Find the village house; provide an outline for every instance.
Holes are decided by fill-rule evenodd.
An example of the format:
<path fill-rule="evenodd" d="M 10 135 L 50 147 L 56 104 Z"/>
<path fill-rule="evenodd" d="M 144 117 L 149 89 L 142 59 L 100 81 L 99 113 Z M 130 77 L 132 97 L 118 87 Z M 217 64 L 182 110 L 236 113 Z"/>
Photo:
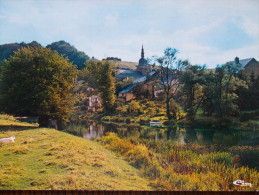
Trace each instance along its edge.
<path fill-rule="evenodd" d="M 234 65 L 239 63 L 241 64 L 241 68 L 246 72 L 244 73 L 251 74 L 253 71 L 254 73 L 254 74 L 258 75 L 259 73 L 259 62 L 254 58 L 241 59 L 241 61 L 237 56 L 234 61 L 231 61 L 229 62 L 234 64 Z"/>
<path fill-rule="evenodd" d="M 136 87 L 136 84 L 132 85 L 131 85 L 127 87 L 121 91 L 120 91 L 118 96 L 118 100 L 124 103 L 129 102 L 127 101 L 131 101 L 131 100 L 136 98 L 132 90 L 133 90 L 134 87 Z"/>
<path fill-rule="evenodd" d="M 102 107 L 101 100 L 99 96 L 95 95 L 89 97 L 89 102 L 88 111 L 91 112 L 95 112 L 100 108 Z"/>

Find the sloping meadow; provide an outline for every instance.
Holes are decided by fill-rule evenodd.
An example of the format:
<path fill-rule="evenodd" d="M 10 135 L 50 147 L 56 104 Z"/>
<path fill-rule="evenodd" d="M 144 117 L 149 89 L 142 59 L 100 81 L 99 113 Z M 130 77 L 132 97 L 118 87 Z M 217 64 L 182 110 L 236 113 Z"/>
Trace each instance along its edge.
<path fill-rule="evenodd" d="M 36 128 L 31 130 L 19 131 L 0 131 L 0 138 L 8 137 L 15 135 L 16 138 L 14 143 L 4 144 L 0 145 L 0 189 L 47 189 L 70 190 L 74 189 L 87 190 L 155 190 L 149 184 L 148 180 L 144 179 L 139 176 L 139 171 L 131 166 L 119 156 L 117 156 L 97 143 L 52 129 L 42 128 Z"/>

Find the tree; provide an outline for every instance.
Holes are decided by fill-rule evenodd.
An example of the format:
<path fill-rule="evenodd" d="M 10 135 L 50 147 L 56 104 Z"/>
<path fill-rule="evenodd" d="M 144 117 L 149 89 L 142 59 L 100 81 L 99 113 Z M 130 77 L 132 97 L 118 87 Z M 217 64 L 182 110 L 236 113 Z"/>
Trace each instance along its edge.
<path fill-rule="evenodd" d="M 141 108 L 139 102 L 132 100 L 134 101 L 131 101 L 128 105 L 128 111 L 127 109 L 128 113 L 138 113 Z"/>
<path fill-rule="evenodd" d="M 40 126 L 47 126 L 49 118 L 59 119 L 67 122 L 68 114 L 73 103 L 73 99 L 72 99 L 76 74 L 76 68 L 64 58 L 56 52 L 52 52 L 50 49 L 39 47 L 34 48 L 32 47 L 27 47 L 17 51 L 9 59 L 4 61 L 1 68 L 0 87 L 0 109 L 8 114 L 34 116 L 39 116 L 39 120 Z"/>
<path fill-rule="evenodd" d="M 110 112 L 114 110 L 114 104 L 116 99 L 115 96 L 115 83 L 114 78 L 112 75 L 112 67 L 110 63 L 106 61 L 104 61 L 100 70 L 100 72 L 99 89 L 100 89 L 102 102 L 104 109 L 105 112 Z"/>
<path fill-rule="evenodd" d="M 102 104 L 105 112 L 108 112 L 113 111 L 116 98 L 115 97 L 115 83 L 114 78 L 112 75 L 112 64 L 107 61 L 103 61 L 91 60 L 86 63 L 86 67 L 82 70 L 80 75 L 81 79 L 85 80 L 87 84 L 91 87 L 95 89 L 100 93 L 101 93 Z"/>
<path fill-rule="evenodd" d="M 173 100 L 180 84 L 179 78 L 182 73 L 183 68 L 188 64 L 188 61 L 177 60 L 176 54 L 177 56 L 178 51 L 175 49 L 171 48 L 167 48 L 164 52 L 164 56 L 160 57 L 155 57 L 154 60 L 159 64 L 160 68 L 159 70 L 160 74 L 160 78 L 164 91 L 166 95 L 167 115 L 169 121 L 171 120 L 170 101 L 173 97 Z M 175 115 L 173 115 L 173 119 L 177 119 Z"/>
<path fill-rule="evenodd" d="M 99 87 L 100 79 L 102 75 L 100 74 L 102 65 L 103 64 L 99 61 L 94 59 L 90 59 L 92 60 L 86 62 L 85 64 L 85 68 L 80 71 L 79 72 L 79 79 L 81 79 L 85 81 L 88 85 L 89 86 L 95 89 L 99 89 Z"/>
<path fill-rule="evenodd" d="M 180 79 L 181 83 L 183 84 L 182 87 L 181 92 L 180 94 L 182 98 L 184 103 L 183 102 L 184 109 L 187 113 L 187 117 L 192 121 L 193 121 L 196 113 L 202 102 L 204 98 L 204 95 L 201 90 L 202 90 L 202 86 L 205 82 L 204 78 L 204 74 L 205 66 L 202 67 L 197 65 L 193 66 L 192 65 L 188 65 L 182 75 Z"/>
<path fill-rule="evenodd" d="M 252 72 L 249 77 L 249 79 L 245 78 L 242 79 L 246 82 L 247 86 L 243 86 L 239 87 L 237 91 L 238 97 L 238 105 L 241 111 L 255 110 L 259 109 L 259 75 L 255 76 L 254 72 Z"/>
<path fill-rule="evenodd" d="M 205 94 L 205 98 L 203 102 L 203 108 L 206 113 L 209 109 L 210 114 L 214 113 L 218 120 L 218 124 L 225 127 L 231 124 L 232 120 L 232 117 L 235 117 L 239 115 L 238 98 L 238 89 L 243 87 L 247 87 L 244 81 L 240 80 L 238 77 L 238 71 L 241 69 L 239 64 L 228 63 L 221 66 L 217 66 L 215 73 L 211 73 L 206 76 L 206 82 L 205 82 L 207 86 L 203 88 L 203 93 Z"/>

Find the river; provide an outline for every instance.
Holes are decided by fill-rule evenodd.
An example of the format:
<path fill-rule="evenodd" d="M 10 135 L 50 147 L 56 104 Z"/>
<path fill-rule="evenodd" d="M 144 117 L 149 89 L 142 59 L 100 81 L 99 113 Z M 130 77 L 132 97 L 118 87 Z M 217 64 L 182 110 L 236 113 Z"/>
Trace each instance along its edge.
<path fill-rule="evenodd" d="M 232 130 L 210 129 L 186 128 L 182 127 L 177 129 L 178 130 L 168 132 L 167 128 L 156 127 L 142 126 L 137 126 L 133 124 L 115 123 L 101 123 L 94 121 L 90 122 L 84 123 L 73 123 L 66 127 L 66 131 L 70 133 L 84 138 L 89 140 L 93 140 L 102 136 L 109 132 L 114 132 L 120 137 L 129 138 L 146 139 L 158 141 L 164 141 L 169 139 L 173 141 L 174 143 L 182 145 L 187 144 L 194 144 L 207 147 L 212 150 L 219 151 L 231 151 L 235 155 L 239 155 L 240 157 L 241 164 L 249 166 L 251 168 L 255 168 L 259 171 L 259 131 L 250 131 Z"/>

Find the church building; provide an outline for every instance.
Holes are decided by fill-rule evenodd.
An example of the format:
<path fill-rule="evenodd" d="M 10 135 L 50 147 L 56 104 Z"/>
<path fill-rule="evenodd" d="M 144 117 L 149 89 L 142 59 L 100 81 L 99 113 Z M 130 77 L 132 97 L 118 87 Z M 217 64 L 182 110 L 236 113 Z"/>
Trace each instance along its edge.
<path fill-rule="evenodd" d="M 152 67 L 150 65 L 149 66 L 147 61 L 144 57 L 144 49 L 142 44 L 141 57 L 139 60 L 139 63 L 137 67 L 137 71 L 138 71 L 142 73 L 142 75 L 146 76 L 152 71 Z"/>
<path fill-rule="evenodd" d="M 118 74 L 116 76 L 116 81 L 120 81 L 126 78 L 133 78 L 135 80 L 145 80 L 147 76 L 152 74 L 152 66 L 147 64 L 149 63 L 147 61 L 144 57 L 144 49 L 142 44 L 141 57 L 139 60 L 139 62 L 136 68 L 136 70 L 128 69 L 122 69 L 118 70 Z"/>

